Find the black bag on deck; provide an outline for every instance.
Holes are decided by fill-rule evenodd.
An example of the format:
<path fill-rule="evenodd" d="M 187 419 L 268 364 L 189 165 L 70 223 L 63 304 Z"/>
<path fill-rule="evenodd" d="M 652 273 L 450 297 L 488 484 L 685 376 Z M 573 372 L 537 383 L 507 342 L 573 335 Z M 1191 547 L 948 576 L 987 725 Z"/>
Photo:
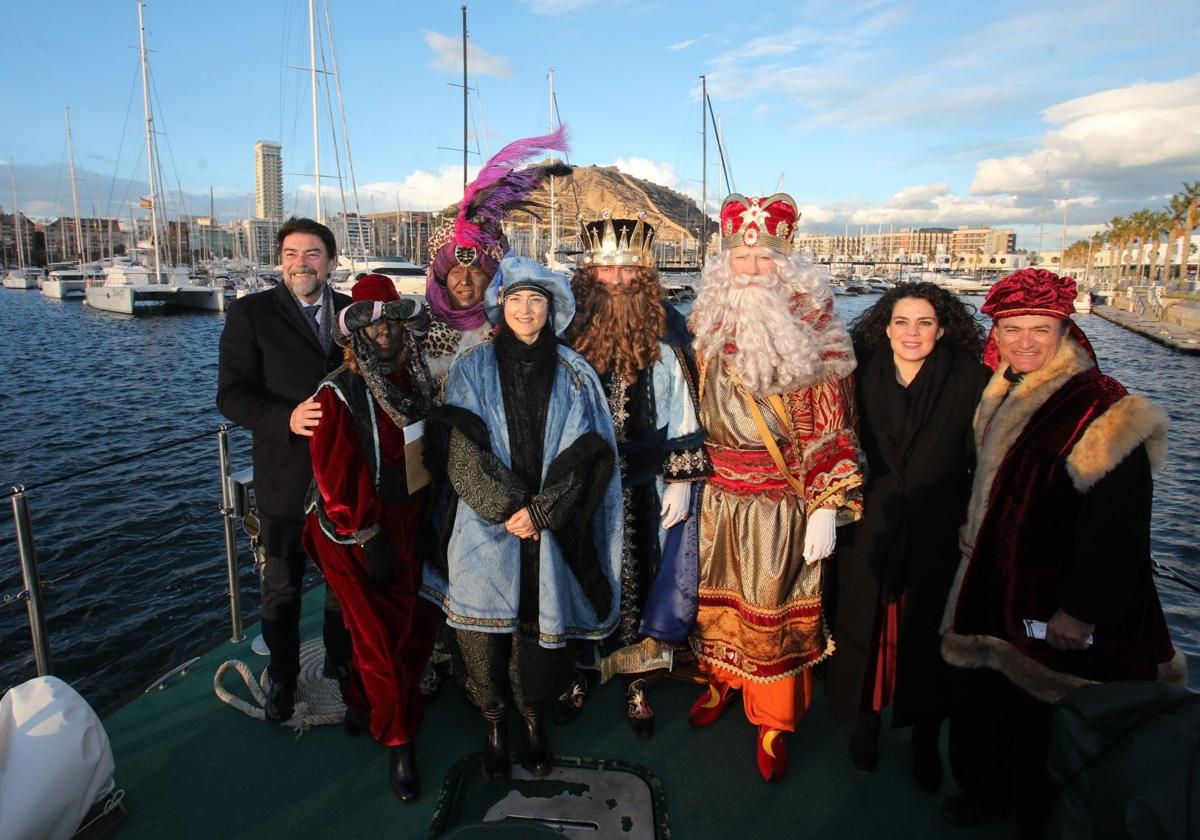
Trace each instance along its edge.
<path fill-rule="evenodd" d="M 1053 730 L 1047 760 L 1050 775 L 1061 793 L 1047 826 L 1046 836 L 1069 838 L 1200 838 L 1200 695 L 1181 687 L 1152 682 L 1114 682 L 1084 686 L 1071 692 L 1055 705 Z"/>

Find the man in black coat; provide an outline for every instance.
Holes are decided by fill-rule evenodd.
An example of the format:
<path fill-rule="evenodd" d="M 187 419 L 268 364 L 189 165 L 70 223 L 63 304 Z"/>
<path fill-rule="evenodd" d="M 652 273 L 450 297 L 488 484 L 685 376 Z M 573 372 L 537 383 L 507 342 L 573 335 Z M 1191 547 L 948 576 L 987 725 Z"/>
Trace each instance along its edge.
<path fill-rule="evenodd" d="M 261 538 L 266 557 L 262 587 L 262 633 L 272 656 L 268 670 L 272 682 L 265 709 L 268 720 L 283 722 L 292 716 L 299 665 L 299 627 L 301 588 L 306 556 L 301 546 L 305 496 L 312 478 L 308 439 L 320 419 L 320 409 L 313 396 L 319 382 L 342 362 L 341 349 L 332 342 L 337 311 L 351 302 L 347 296 L 333 292 L 326 282 L 336 258 L 336 240 L 328 227 L 310 219 L 292 217 L 277 232 L 284 281 L 272 289 L 243 297 L 229 307 L 220 342 L 217 405 L 223 416 L 252 431 L 255 492 L 262 527 Z M 349 669 L 350 644 L 337 603 L 329 595 L 326 602 L 324 629 L 327 668 L 340 672 Z"/>

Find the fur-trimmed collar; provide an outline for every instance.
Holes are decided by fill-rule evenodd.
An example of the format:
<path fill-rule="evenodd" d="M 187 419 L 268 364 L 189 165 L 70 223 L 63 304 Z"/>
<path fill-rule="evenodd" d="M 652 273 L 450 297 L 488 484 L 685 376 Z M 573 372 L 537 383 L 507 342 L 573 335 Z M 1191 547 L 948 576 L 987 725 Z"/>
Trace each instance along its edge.
<path fill-rule="evenodd" d="M 1166 413 L 1159 407 L 1140 395 L 1131 394 L 1122 398 L 1091 424 L 1069 454 L 1066 466 L 1075 488 L 1081 493 L 1086 492 L 1121 462 L 1139 445 L 1145 445 L 1152 470 L 1157 471 L 1161 469 L 1166 457 L 1168 421 Z"/>
<path fill-rule="evenodd" d="M 1030 419 L 1042 405 L 1073 377 L 1084 371 L 1094 368 L 1095 364 L 1081 346 L 1067 337 L 1055 355 L 1044 367 L 1027 374 L 1016 384 L 1005 377 L 1009 365 L 1003 364 L 997 370 L 983 392 L 974 423 L 977 461 L 967 519 L 962 532 L 964 547 L 973 546 L 986 509 L 995 475 L 1013 445 Z"/>

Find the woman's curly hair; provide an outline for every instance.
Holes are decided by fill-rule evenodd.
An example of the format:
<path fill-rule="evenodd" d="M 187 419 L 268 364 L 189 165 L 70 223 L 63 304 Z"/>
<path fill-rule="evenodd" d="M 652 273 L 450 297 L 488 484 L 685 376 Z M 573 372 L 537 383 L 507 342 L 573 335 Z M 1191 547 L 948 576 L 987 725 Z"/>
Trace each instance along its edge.
<path fill-rule="evenodd" d="M 933 283 L 921 282 L 900 284 L 885 292 L 874 305 L 857 316 L 850 325 L 849 331 L 857 353 L 863 358 L 888 340 L 885 331 L 891 319 L 894 306 L 900 299 L 913 298 L 925 300 L 933 307 L 939 326 L 945 331 L 940 341 L 953 350 L 975 360 L 980 360 L 986 338 L 986 329 L 975 319 L 976 307 L 963 302 L 951 292 Z"/>

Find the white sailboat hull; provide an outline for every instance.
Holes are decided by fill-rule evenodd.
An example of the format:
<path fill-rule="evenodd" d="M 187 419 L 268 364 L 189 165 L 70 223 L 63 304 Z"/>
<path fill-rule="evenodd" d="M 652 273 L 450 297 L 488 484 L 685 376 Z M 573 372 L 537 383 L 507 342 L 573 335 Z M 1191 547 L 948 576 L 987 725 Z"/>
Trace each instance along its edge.
<path fill-rule="evenodd" d="M 209 287 L 156 284 L 146 285 L 95 286 L 86 289 L 86 303 L 96 309 L 123 314 L 134 314 L 138 308 L 156 304 L 219 312 L 223 312 L 225 308 L 225 297 L 222 289 Z"/>
<path fill-rule="evenodd" d="M 4 288 L 23 290 L 34 289 L 37 287 L 36 280 L 32 277 L 22 273 L 14 272 L 8 274 L 4 277 L 3 284 Z"/>

